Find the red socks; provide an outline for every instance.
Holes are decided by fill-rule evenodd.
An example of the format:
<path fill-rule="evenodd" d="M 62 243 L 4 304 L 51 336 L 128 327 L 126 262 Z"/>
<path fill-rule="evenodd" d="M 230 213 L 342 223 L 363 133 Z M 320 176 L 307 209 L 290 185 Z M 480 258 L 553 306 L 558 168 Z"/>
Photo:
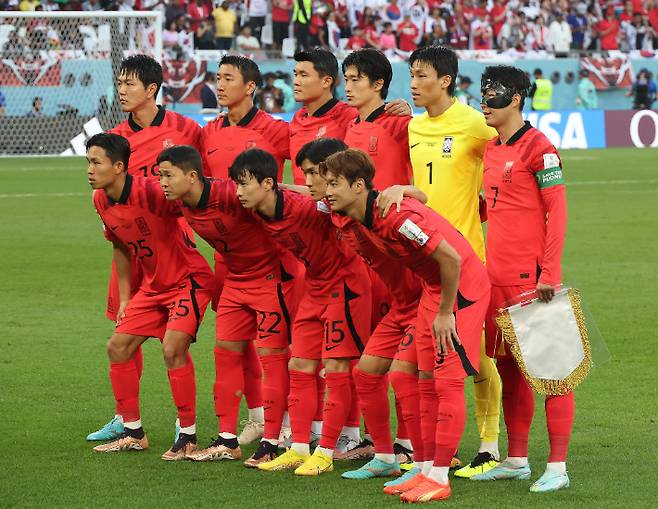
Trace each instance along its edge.
<path fill-rule="evenodd" d="M 435 440 L 434 466 L 449 467 L 453 456 L 458 447 L 466 423 L 466 407 L 464 393 L 464 379 L 439 379 L 435 384 L 438 401 L 438 407 Z"/>
<path fill-rule="evenodd" d="M 341 433 L 342 429 L 346 422 L 351 406 L 352 393 L 351 382 L 351 377 L 349 372 L 342 373 L 326 373 L 325 377 L 328 394 L 324 409 L 322 435 L 319 446 L 329 449 L 334 449 Z"/>
<path fill-rule="evenodd" d="M 244 352 L 244 393 L 248 409 L 263 407 L 263 371 L 257 351 L 253 341 L 249 341 Z"/>
<path fill-rule="evenodd" d="M 270 439 L 278 439 L 281 427 L 284 412 L 287 408 L 287 400 L 290 386 L 290 382 L 288 370 L 288 352 L 281 353 L 262 356 L 261 361 L 265 376 L 263 384 L 264 406 L 264 413 L 265 421 L 263 438 Z"/>
<path fill-rule="evenodd" d="M 292 439 L 294 443 L 300 443 L 305 444 L 309 443 L 311 426 L 314 416 L 316 410 L 318 393 L 317 388 L 317 375 L 305 373 L 300 371 L 290 370 L 290 389 L 288 399 L 288 409 L 292 433 Z"/>
<path fill-rule="evenodd" d="M 412 443 L 415 461 L 424 461 L 424 444 L 421 432 L 419 394 L 419 379 L 415 376 L 404 372 L 396 371 L 391 371 L 388 375 L 396 397 L 396 411 L 399 406 L 398 415 L 398 438 L 404 438 L 409 437 Z M 402 423 L 406 434 L 402 434 L 400 426 Z"/>
<path fill-rule="evenodd" d="M 317 393 L 316 397 L 317 404 L 314 415 L 312 421 L 323 421 L 324 406 L 326 397 L 326 382 L 324 378 L 316 374 L 316 381 Z M 317 371 L 318 371 L 322 368 L 321 364 Z"/>
<path fill-rule="evenodd" d="M 237 434 L 237 423 L 240 403 L 242 398 L 244 387 L 244 354 L 215 347 L 214 349 L 216 377 L 214 387 L 215 410 L 219 421 L 219 432 Z"/>
<path fill-rule="evenodd" d="M 350 362 L 350 368 L 351 380 L 350 378 L 352 398 L 350 409 L 345 426 L 352 427 L 360 427 L 361 415 L 361 409 L 354 374 L 354 370 L 358 362 L 358 358 Z"/>
<path fill-rule="evenodd" d="M 393 443 L 391 440 L 391 433 L 390 414 L 388 398 L 388 384 L 385 375 L 376 375 L 365 373 L 358 368 L 354 368 L 353 375 L 363 414 L 376 452 L 383 454 L 393 454 Z"/>
<path fill-rule="evenodd" d="M 117 413 L 123 417 L 124 422 L 133 422 L 140 419 L 139 402 L 139 379 L 134 359 L 130 359 L 129 361 L 120 363 L 110 363 L 110 378 L 116 403 Z"/>
<path fill-rule="evenodd" d="M 504 358 L 497 361 L 497 365 L 502 383 L 502 399 L 504 415 L 508 436 L 508 457 L 528 457 L 528 437 L 535 406 L 534 394 L 520 372 L 514 360 L 510 358 Z"/>
<path fill-rule="evenodd" d="M 575 403 L 573 391 L 567 394 L 559 396 L 546 396 L 545 407 L 550 446 L 549 462 L 565 462 L 566 460 L 569 443 L 575 412 Z"/>
<path fill-rule="evenodd" d="M 168 369 L 167 372 L 174 401 L 178 411 L 178 416 L 181 427 L 188 427 L 194 425 L 196 420 L 196 391 L 194 365 L 191 358 L 188 353 L 187 363 L 182 367 L 174 369 Z"/>
<path fill-rule="evenodd" d="M 423 445 L 423 457 L 417 457 L 415 452 L 414 461 L 429 461 L 434 459 L 434 450 L 438 404 L 438 400 L 435 388 L 435 383 L 434 379 L 418 379 L 420 402 L 419 408 L 420 412 L 420 428 Z"/>

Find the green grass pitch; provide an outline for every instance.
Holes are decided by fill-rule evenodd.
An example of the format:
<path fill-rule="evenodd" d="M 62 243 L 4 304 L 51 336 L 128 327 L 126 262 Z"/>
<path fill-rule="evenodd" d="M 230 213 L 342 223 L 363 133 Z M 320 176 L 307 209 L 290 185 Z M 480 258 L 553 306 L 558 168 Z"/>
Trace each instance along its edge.
<path fill-rule="evenodd" d="M 102 237 L 100 222 L 93 209 L 82 159 L 48 158 L 0 159 L 0 257 L 2 269 L 0 360 L 0 507 L 284 507 L 396 507 L 400 501 L 381 494 L 381 481 L 353 482 L 340 479 L 340 472 L 358 465 L 337 463 L 335 472 L 318 479 L 296 478 L 290 473 L 264 473 L 245 469 L 241 463 L 165 463 L 158 458 L 171 444 L 175 414 L 157 340 L 147 342 L 141 392 L 143 419 L 152 446 L 148 452 L 113 455 L 94 455 L 84 436 L 107 421 L 114 411 L 104 347 L 113 327 L 103 316 L 111 247 Z M 576 393 L 577 411 L 568 466 L 572 482 L 571 489 L 552 495 L 529 494 L 529 482 L 481 483 L 453 480 L 453 499 L 441 505 L 452 507 L 656 507 L 657 478 L 658 408 L 656 306 L 658 299 L 658 150 L 607 149 L 563 153 L 568 188 L 569 224 L 564 264 L 565 278 L 580 287 L 612 354 L 612 360 L 594 369 Z M 203 446 L 217 432 L 212 400 L 214 313 L 208 313 L 193 353 L 197 368 L 198 402 L 198 436 Z M 539 400 L 529 448 L 534 480 L 542 471 L 548 454 L 542 404 Z M 469 423 L 459 450 L 466 460 L 476 452 L 471 383 L 468 387 Z M 246 447 L 245 458 L 254 450 Z"/>

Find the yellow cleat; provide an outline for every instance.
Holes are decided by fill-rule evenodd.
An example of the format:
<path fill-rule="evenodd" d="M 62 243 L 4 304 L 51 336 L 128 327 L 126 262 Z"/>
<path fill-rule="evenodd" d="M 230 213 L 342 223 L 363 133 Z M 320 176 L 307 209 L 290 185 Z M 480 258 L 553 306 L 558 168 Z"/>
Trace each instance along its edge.
<path fill-rule="evenodd" d="M 297 468 L 310 458 L 310 455 L 302 455 L 290 449 L 273 460 L 257 464 L 257 469 L 265 471 L 272 471 L 287 470 Z"/>
<path fill-rule="evenodd" d="M 454 473 L 455 477 L 471 479 L 474 475 L 486 473 L 501 463 L 491 454 L 487 452 L 479 452 L 476 456 L 469 464 L 459 469 Z"/>
<path fill-rule="evenodd" d="M 333 458 L 324 454 L 317 449 L 316 449 L 312 455 L 300 466 L 295 470 L 294 474 L 302 476 L 318 476 L 323 473 L 333 471 Z"/>

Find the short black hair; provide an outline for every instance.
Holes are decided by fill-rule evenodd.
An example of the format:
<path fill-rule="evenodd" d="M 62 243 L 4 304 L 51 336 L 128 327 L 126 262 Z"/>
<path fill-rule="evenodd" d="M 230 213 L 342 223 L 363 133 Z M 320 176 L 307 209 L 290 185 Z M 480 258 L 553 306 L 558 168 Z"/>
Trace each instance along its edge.
<path fill-rule="evenodd" d="M 482 75 L 482 83 L 489 81 L 502 84 L 508 89 L 512 89 L 521 95 L 520 109 L 523 109 L 524 103 L 531 85 L 528 76 L 525 71 L 516 67 L 505 65 L 487 66 Z"/>
<path fill-rule="evenodd" d="M 438 77 L 447 76 L 451 76 L 451 82 L 448 88 L 448 93 L 453 96 L 456 84 L 456 78 L 458 74 L 458 59 L 456 54 L 452 49 L 441 46 L 429 46 L 417 49 L 412 52 L 409 58 L 409 66 L 412 67 L 416 61 L 428 64 L 436 71 Z"/>
<path fill-rule="evenodd" d="M 157 85 L 156 95 L 157 95 L 163 83 L 163 71 L 161 66 L 156 60 L 149 56 L 142 54 L 137 54 L 126 58 L 121 62 L 119 70 L 119 75 L 124 74 L 127 76 L 136 76 L 142 83 L 146 89 L 151 83 Z"/>
<path fill-rule="evenodd" d="M 252 81 L 255 83 L 256 87 L 262 87 L 262 76 L 258 65 L 252 60 L 246 57 L 238 55 L 226 55 L 219 61 L 219 68 L 223 65 L 231 65 L 239 70 L 245 84 Z"/>
<path fill-rule="evenodd" d="M 213 72 L 207 71 L 204 76 L 204 81 L 214 80 L 216 75 Z"/>
<path fill-rule="evenodd" d="M 186 174 L 192 171 L 196 171 L 199 176 L 203 176 L 203 167 L 201 155 L 195 147 L 187 145 L 177 145 L 164 150 L 157 156 L 157 164 L 159 165 L 163 162 L 168 162 L 182 170 Z"/>
<path fill-rule="evenodd" d="M 130 143 L 125 137 L 112 133 L 99 133 L 92 136 L 86 143 L 86 149 L 88 152 L 90 148 L 95 146 L 104 149 L 107 157 L 111 160 L 113 164 L 120 161 L 124 163 L 124 171 L 127 171 L 130 157 Z"/>
<path fill-rule="evenodd" d="M 382 79 L 384 83 L 380 93 L 381 99 L 386 99 L 393 74 L 392 67 L 387 57 L 379 50 L 372 48 L 364 48 L 352 52 L 345 58 L 342 64 L 343 75 L 348 67 L 355 67 L 359 75 L 363 75 L 367 77 L 371 83 L 376 81 Z"/>
<path fill-rule="evenodd" d="M 273 179 L 273 188 L 277 190 L 278 167 L 275 159 L 269 152 L 256 148 L 252 148 L 240 153 L 229 168 L 229 175 L 232 180 L 236 181 L 247 176 L 249 174 L 253 176 L 260 184 L 267 178 Z"/>
<path fill-rule="evenodd" d="M 307 50 L 299 51 L 294 54 L 294 60 L 297 62 L 303 62 L 307 61 L 312 63 L 315 70 L 321 77 L 328 76 L 333 79 L 333 86 L 336 85 L 338 77 L 338 63 L 336 57 L 328 50 L 318 47 Z"/>
<path fill-rule="evenodd" d="M 535 76 L 538 75 L 543 75 L 543 73 L 542 69 L 536 67 L 533 73 Z"/>
<path fill-rule="evenodd" d="M 347 149 L 348 147 L 344 141 L 334 138 L 319 138 L 321 139 L 314 140 L 303 145 L 297 154 L 295 160 L 296 164 L 299 168 L 304 160 L 310 160 L 315 166 L 326 160 L 330 155 Z"/>

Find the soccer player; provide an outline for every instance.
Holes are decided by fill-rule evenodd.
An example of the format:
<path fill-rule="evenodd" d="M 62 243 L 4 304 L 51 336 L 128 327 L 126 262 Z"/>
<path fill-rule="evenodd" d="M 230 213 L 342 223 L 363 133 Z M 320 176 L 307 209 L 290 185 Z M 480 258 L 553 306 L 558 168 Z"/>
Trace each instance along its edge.
<path fill-rule="evenodd" d="M 279 181 L 282 177 L 284 161 L 289 158 L 289 135 L 288 124 L 255 107 L 253 101 L 254 93 L 262 83 L 260 70 L 254 61 L 246 57 L 234 55 L 225 55 L 220 62 L 217 74 L 216 89 L 219 104 L 229 110 L 225 114 L 207 124 L 201 131 L 201 145 L 200 149 L 204 162 L 204 168 L 210 177 L 228 179 L 228 169 L 237 155 L 248 148 L 258 147 L 272 154 L 276 159 L 279 169 Z M 264 426 L 263 400 L 261 383 L 262 377 L 262 369 L 253 348 L 254 342 L 248 342 L 245 358 L 245 394 L 249 415 L 244 427 L 238 438 L 240 445 L 246 445 L 263 436 Z M 225 268 L 220 251 L 215 251 L 215 271 L 218 287 L 224 277 Z"/>
<path fill-rule="evenodd" d="M 288 125 L 285 121 L 275 118 L 254 106 L 253 98 L 255 92 L 262 84 L 261 73 L 256 63 L 247 57 L 235 55 L 226 55 L 221 60 L 218 68 L 216 89 L 219 104 L 228 109 L 227 113 L 208 123 L 202 130 L 201 142 L 205 168 L 209 170 L 212 178 L 228 179 L 228 169 L 237 155 L 245 150 L 256 147 L 266 151 L 274 156 L 279 169 L 278 180 L 282 181 L 284 160 L 289 159 L 289 134 Z"/>
<path fill-rule="evenodd" d="M 490 288 L 485 268 L 467 241 L 449 222 L 416 200 L 404 197 L 399 208 L 392 209 L 384 218 L 378 214 L 375 201 L 378 193 L 372 189 L 374 168 L 368 156 L 358 149 L 349 149 L 331 156 L 325 161 L 324 170 L 327 180 L 327 198 L 333 210 L 364 224 L 364 231 L 379 248 L 410 269 L 421 279 L 423 288 L 418 307 L 414 340 L 416 347 L 418 366 L 423 380 L 433 375 L 438 404 L 433 408 L 421 410 L 421 428 L 432 426 L 434 433 L 423 433 L 424 457 L 431 451 L 434 459 L 425 463 L 422 470 L 403 483 L 385 487 L 385 493 L 400 494 L 402 501 L 415 502 L 445 499 L 451 494 L 448 476 L 451 461 L 462 434 L 465 422 L 464 377 L 477 373 L 482 325 L 489 302 Z"/>
<path fill-rule="evenodd" d="M 283 416 L 287 403 L 289 379 L 287 366 L 290 337 L 290 321 L 296 307 L 295 296 L 297 292 L 296 277 L 298 263 L 290 254 L 284 261 L 284 254 L 272 244 L 268 235 L 250 211 L 243 208 L 237 198 L 235 182 L 228 180 L 210 180 L 203 177 L 201 154 L 192 146 L 179 146 L 166 149 L 158 158 L 161 185 L 167 200 L 181 200 L 184 217 L 195 232 L 221 254 L 227 270 L 224 284 L 217 311 L 215 358 L 216 378 L 214 388 L 216 413 L 219 419 L 219 435 L 207 449 L 192 454 L 191 458 L 198 461 L 241 458 L 241 452 L 236 434 L 237 420 L 241 395 L 244 391 L 243 370 L 245 351 L 251 338 L 255 338 L 265 375 L 263 387 L 266 406 L 263 440 L 255 454 L 244 463 L 250 467 L 275 458 Z"/>
<path fill-rule="evenodd" d="M 530 84 L 523 70 L 508 66 L 486 67 L 482 77 L 482 108 L 488 125 L 496 129 L 499 136 L 486 145 L 484 182 L 487 204 L 488 223 L 487 240 L 487 268 L 492 284 L 492 297 L 486 325 L 488 355 L 496 355 L 503 386 L 503 408 L 508 437 L 508 457 L 500 465 L 489 471 L 471 478 L 476 480 L 529 479 L 531 471 L 528 462 L 528 436 L 534 410 L 534 395 L 505 346 L 493 318 L 497 308 L 524 292 L 535 291 L 540 301 L 549 302 L 561 283 L 561 259 L 567 220 L 566 195 L 560 156 L 546 136 L 523 120 L 521 112 Z M 571 392 L 564 395 L 546 397 L 545 408 L 550 446 L 550 454 L 545 472 L 529 489 L 534 492 L 553 491 L 570 487 L 566 467 L 566 458 L 575 410 L 574 396 Z"/>
<path fill-rule="evenodd" d="M 414 105 L 426 109 L 423 114 L 413 118 L 409 124 L 409 145 L 415 185 L 427 194 L 429 200 L 427 204 L 445 218 L 464 235 L 481 260 L 485 260 L 484 239 L 479 210 L 479 194 L 482 186 L 483 154 L 486 142 L 495 136 L 495 130 L 487 126 L 481 113 L 454 98 L 455 82 L 458 71 L 457 55 L 448 48 L 432 46 L 416 50 L 410 55 L 411 88 Z M 483 335 L 482 339 L 479 374 L 473 378 L 476 403 L 476 419 L 481 441 L 478 453 L 470 463 L 456 472 L 459 477 L 468 477 L 492 468 L 498 464 L 499 458 L 498 444 L 501 389 L 500 380 L 493 360 L 486 355 Z"/>
<path fill-rule="evenodd" d="M 296 62 L 294 70 L 294 99 L 304 105 L 295 114 L 290 124 L 290 153 L 293 164 L 294 184 L 304 185 L 304 176 L 299 166 L 295 163 L 297 153 L 306 143 L 319 138 L 331 138 L 344 139 L 348 126 L 358 115 L 358 111 L 347 104 L 334 98 L 334 92 L 338 77 L 338 63 L 335 56 L 330 51 L 320 48 L 297 52 L 294 56 Z M 411 107 L 404 100 L 394 100 L 385 105 L 385 110 L 393 115 L 407 116 L 411 114 Z"/>
<path fill-rule="evenodd" d="M 292 357 L 289 365 L 290 379 L 289 411 L 293 437 L 291 449 L 272 461 L 259 464 L 257 468 L 269 471 L 295 468 L 296 475 L 316 475 L 333 470 L 333 453 L 339 436 L 349 414 L 352 396 L 350 384 L 350 362 L 361 355 L 370 331 L 371 299 L 370 282 L 364 265 L 358 257 L 343 250 L 331 221 L 330 209 L 324 204 L 315 202 L 312 198 L 277 188 L 277 164 L 270 154 L 259 149 L 250 149 L 237 157 L 230 169 L 230 175 L 237 185 L 237 196 L 244 207 L 253 210 L 266 229 L 279 244 L 293 253 L 306 267 L 306 284 L 292 329 Z M 324 407 L 322 437 L 312 456 L 309 449 L 311 425 L 317 406 L 316 372 L 321 359 L 324 365 L 328 396 Z"/>
<path fill-rule="evenodd" d="M 381 279 L 391 292 L 390 311 L 378 321 L 362 355 L 352 373 L 369 436 L 348 457 L 356 459 L 356 453 L 368 447 L 374 451 L 374 458 L 360 469 L 344 473 L 344 478 L 361 480 L 376 477 L 390 476 L 399 472 L 400 466 L 396 458 L 402 447 L 398 442 L 392 443 L 391 438 L 387 372 L 396 394 L 396 400 L 401 408 L 398 418 L 400 422 L 405 424 L 418 456 L 422 457 L 422 443 L 420 433 L 416 352 L 413 342 L 413 329 L 420 290 L 420 283 L 411 271 L 379 250 L 361 229 L 366 228 L 360 223 L 340 214 L 333 213 L 332 221 L 349 247 L 362 257 L 371 271 L 373 298 L 377 291 L 377 277 Z M 297 155 L 299 165 L 305 174 L 307 189 L 318 203 L 325 198 L 327 183 L 320 169 L 326 158 L 347 148 L 345 143 L 337 139 L 323 138 L 306 144 Z M 388 191 L 397 196 L 394 201 L 400 202 L 404 194 L 426 200 L 425 196 L 412 186 L 397 186 Z"/>
<path fill-rule="evenodd" d="M 162 340 L 164 358 L 180 425 L 180 431 L 172 448 L 163 454 L 163 460 L 180 460 L 196 448 L 196 389 L 192 359 L 187 350 L 195 340 L 199 325 L 213 292 L 214 278 L 206 261 L 190 243 L 179 223 L 180 209 L 168 203 L 156 181 L 139 176 L 132 176 L 127 172 L 131 149 L 127 139 L 116 134 L 102 133 L 94 136 L 87 142 L 88 180 L 92 188 L 94 205 L 103 223 L 106 238 L 114 245 L 113 257 L 117 271 L 120 300 L 116 329 L 108 343 L 111 382 L 118 410 L 123 419 L 125 433 L 108 443 L 94 448 L 97 453 L 148 449 L 148 441 L 142 427 L 139 406 L 139 377 L 133 356 L 138 347 L 151 336 Z M 131 259 L 135 259 L 143 275 L 139 289 L 133 296 L 130 291 Z"/>
<path fill-rule="evenodd" d="M 392 78 L 392 67 L 387 57 L 380 51 L 370 48 L 366 48 L 350 53 L 341 64 L 345 82 L 345 92 L 348 104 L 358 109 L 358 117 L 349 124 L 345 137 L 345 142 L 349 147 L 361 149 L 371 157 L 376 169 L 374 185 L 377 189 L 386 189 L 394 185 L 407 185 L 411 183 L 412 172 L 408 146 L 408 126 L 411 116 L 392 115 L 385 110 L 385 101 Z"/>
<path fill-rule="evenodd" d="M 177 113 L 166 110 L 155 102 L 163 80 L 162 66 L 151 57 L 139 54 L 124 59 L 120 65 L 116 91 L 122 110 L 128 114 L 129 118 L 108 132 L 120 135 L 128 139 L 132 150 L 127 170 L 130 175 L 152 178 L 157 178 L 157 156 L 166 147 L 179 144 L 199 145 L 200 141 L 201 129 L 196 122 Z M 122 417 L 117 410 L 115 417 L 98 430 L 88 435 L 87 440 L 109 440 L 123 433 Z M 110 277 L 106 315 L 111 321 L 116 321 L 118 308 L 120 304 L 116 271 L 113 266 Z M 137 263 L 133 262 L 131 269 L 131 293 L 135 294 L 140 286 L 142 274 Z M 141 376 L 143 361 L 140 347 L 133 358 L 137 364 L 138 376 Z"/>

